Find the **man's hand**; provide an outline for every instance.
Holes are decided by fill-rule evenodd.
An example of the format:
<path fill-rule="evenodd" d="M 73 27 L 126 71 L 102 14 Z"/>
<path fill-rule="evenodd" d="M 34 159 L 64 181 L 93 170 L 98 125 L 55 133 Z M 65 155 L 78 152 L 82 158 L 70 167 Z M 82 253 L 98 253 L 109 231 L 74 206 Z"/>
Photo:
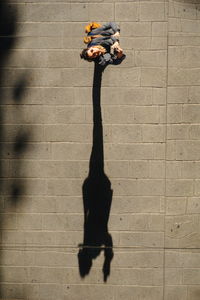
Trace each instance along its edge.
<path fill-rule="evenodd" d="M 111 47 L 114 51 L 117 57 L 117 58 L 121 58 L 123 55 L 123 49 L 120 47 L 119 42 L 115 42 Z"/>
<path fill-rule="evenodd" d="M 119 42 L 117 41 L 110 47 L 113 49 L 117 49 L 119 46 Z"/>
<path fill-rule="evenodd" d="M 120 36 L 120 34 L 118 30 L 113 36 L 117 38 L 121 37 Z"/>
<path fill-rule="evenodd" d="M 119 46 L 119 42 L 118 44 L 115 48 L 116 53 L 117 57 L 117 58 L 121 58 L 123 55 L 123 49 Z"/>
<path fill-rule="evenodd" d="M 117 51 L 117 58 L 119 58 L 120 59 L 123 55 L 123 51 L 120 47 L 120 49 L 116 49 Z"/>

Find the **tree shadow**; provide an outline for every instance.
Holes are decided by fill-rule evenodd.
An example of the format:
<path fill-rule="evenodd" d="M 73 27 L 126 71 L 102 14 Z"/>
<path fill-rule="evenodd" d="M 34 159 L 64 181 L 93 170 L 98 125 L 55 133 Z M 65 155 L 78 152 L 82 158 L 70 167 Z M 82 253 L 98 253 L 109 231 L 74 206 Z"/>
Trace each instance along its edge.
<path fill-rule="evenodd" d="M 22 164 L 20 159 L 22 154 L 27 150 L 27 143 L 29 140 L 30 132 L 24 132 L 23 128 L 14 127 L 15 121 L 22 119 L 22 112 L 13 115 L 12 123 L 7 123 L 4 115 L 10 104 L 15 105 L 21 104 L 24 95 L 24 91 L 27 84 L 25 77 L 27 77 L 27 72 L 19 78 L 16 77 L 15 82 L 15 87 L 13 88 L 12 83 L 4 85 L 5 79 L 9 81 L 7 70 L 8 60 L 11 55 L 12 57 L 12 50 L 14 47 L 17 39 L 16 37 L 18 17 L 17 9 L 6 0 L 2 2 L 0 2 L 0 193 L 1 205 L 0 210 L 1 214 L 0 223 L 0 229 L 2 237 L 5 229 L 3 224 L 6 223 L 7 212 L 8 213 L 15 211 L 16 205 L 19 199 L 19 194 L 24 193 L 25 184 L 21 185 L 15 174 L 19 174 L 19 168 L 22 169 Z M 4 275 L 1 269 L 0 276 L 0 298 L 5 299 L 8 290 L 4 285 Z M 12 161 L 15 160 L 19 160 L 19 164 L 11 170 L 11 175 L 9 171 L 5 168 L 9 166 L 4 164 L 5 161 Z M 3 238 L 2 238 L 0 246 L 0 264 L 3 265 L 2 258 L 2 252 L 5 246 Z M 18 290 L 17 285 L 12 290 L 12 298 L 17 297 Z M 12 129 L 13 127 L 11 137 L 7 136 L 6 129 L 11 125 Z"/>
<path fill-rule="evenodd" d="M 31 137 L 32 131 L 33 130 L 28 130 L 22 127 L 16 132 L 16 134 L 13 140 L 13 145 L 12 150 L 13 158 L 14 160 L 18 160 L 22 157 L 25 152 L 29 150 L 29 142 Z M 15 85 L 13 89 L 12 96 L 15 105 L 21 105 L 24 98 L 25 91 L 26 87 L 28 84 L 28 72 L 24 71 L 19 78 L 16 79 Z M 13 181 L 11 185 L 11 201 L 14 203 L 18 204 L 20 199 L 20 196 L 24 194 L 26 189 L 24 183 L 20 183 L 17 178 L 13 178 Z M 22 160 L 20 160 L 20 164 L 17 164 L 17 169 L 15 166 L 15 174 L 18 176 L 23 168 L 23 164 Z M 19 120 L 23 120 L 23 116 L 19 109 L 15 117 L 15 118 Z"/>
<path fill-rule="evenodd" d="M 83 244 L 80 245 L 78 256 L 80 277 L 84 278 L 89 273 L 92 266 L 92 260 L 96 258 L 104 250 L 104 262 L 102 271 L 105 283 L 110 273 L 110 267 L 111 261 L 114 255 L 112 250 L 113 245 L 112 238 L 108 231 L 108 223 L 113 193 L 110 180 L 104 172 L 104 160 L 103 137 L 103 131 L 101 111 L 101 88 L 102 74 L 104 69 L 97 64 L 95 64 L 93 80 L 93 90 L 92 94 L 93 106 L 93 143 L 89 166 L 89 172 L 88 176 L 84 181 L 82 188 L 84 212 L 84 237 Z"/>
<path fill-rule="evenodd" d="M 3 93 L 2 84 L 5 73 L 4 69 L 11 50 L 14 44 L 15 40 L 13 37 L 16 31 L 16 22 L 17 18 L 16 16 L 16 12 L 10 11 L 10 6 L 5 2 L 0 4 L 0 104 L 2 106 L 3 98 Z M 4 117 L 2 109 L 0 105 L 0 125 L 1 123 L 0 130 L 0 185 L 1 207 L 1 211 L 3 210 L 2 207 L 4 207 L 4 173 L 5 171 L 3 165 L 3 141 L 5 141 L 4 124 Z M 3 215 L 1 215 L 0 222 L 0 229 L 2 235 L 3 221 L 4 223 Z M 2 283 L 0 286 L 0 297 L 3 298 L 2 291 Z M 2 271 L 0 273 L 0 281 L 2 282 L 3 278 Z M 0 262 L 2 265 L 2 252 L 0 252 Z M 2 243 L 0 246 L 2 247 Z"/>

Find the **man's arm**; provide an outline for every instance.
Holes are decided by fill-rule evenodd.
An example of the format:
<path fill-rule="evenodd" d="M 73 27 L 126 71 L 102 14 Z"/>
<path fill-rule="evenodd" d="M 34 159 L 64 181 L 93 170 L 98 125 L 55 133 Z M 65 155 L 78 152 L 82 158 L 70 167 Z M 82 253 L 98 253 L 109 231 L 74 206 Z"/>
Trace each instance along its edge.
<path fill-rule="evenodd" d="M 111 29 L 115 32 L 113 33 L 120 32 L 120 29 L 118 25 L 114 22 L 109 22 L 105 24 L 102 26 L 103 31 L 104 30 L 108 29 L 113 28 Z"/>
<path fill-rule="evenodd" d="M 97 63 L 103 67 L 107 66 L 109 64 L 117 65 L 121 63 L 126 57 L 126 55 L 124 54 L 121 55 L 121 57 L 117 57 L 116 55 L 113 55 L 109 53 L 108 53 L 104 54 L 105 55 L 99 57 L 97 61 Z"/>

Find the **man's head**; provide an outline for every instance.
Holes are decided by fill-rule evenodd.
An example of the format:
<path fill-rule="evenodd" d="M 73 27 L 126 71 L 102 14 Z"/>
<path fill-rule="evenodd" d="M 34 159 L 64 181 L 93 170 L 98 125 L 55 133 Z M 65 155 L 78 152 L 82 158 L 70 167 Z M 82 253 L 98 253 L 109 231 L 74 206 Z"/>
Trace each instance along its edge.
<path fill-rule="evenodd" d="M 92 61 L 96 58 L 102 54 L 103 54 L 103 50 L 99 47 L 92 46 L 94 47 L 90 47 L 85 49 L 84 48 L 80 55 L 81 58 L 86 60 L 88 61 Z"/>
<path fill-rule="evenodd" d="M 94 58 L 99 57 L 97 56 L 101 55 L 101 50 L 99 48 L 95 47 L 90 47 L 89 49 L 88 47 L 87 53 L 88 57 L 93 59 Z"/>
<path fill-rule="evenodd" d="M 88 49 L 86 48 L 85 50 L 84 48 L 80 54 L 81 59 L 87 60 L 88 61 L 93 61 L 91 60 L 90 59 L 87 53 Z"/>

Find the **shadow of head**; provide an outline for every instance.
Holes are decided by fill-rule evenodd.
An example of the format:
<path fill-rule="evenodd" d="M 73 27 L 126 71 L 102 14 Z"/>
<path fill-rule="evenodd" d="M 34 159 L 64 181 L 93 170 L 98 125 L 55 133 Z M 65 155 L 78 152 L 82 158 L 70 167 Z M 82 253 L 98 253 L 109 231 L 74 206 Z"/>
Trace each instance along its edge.
<path fill-rule="evenodd" d="M 91 248 L 84 248 L 80 249 L 78 254 L 79 270 L 80 275 L 83 279 L 86 275 L 88 275 L 92 266 L 92 260 L 94 257 L 94 253 L 92 253 Z M 95 254 L 95 257 L 99 256 L 97 255 L 99 254 Z"/>
<path fill-rule="evenodd" d="M 113 252 L 112 247 L 104 247 L 106 248 L 98 247 L 85 247 L 81 249 L 80 249 L 78 254 L 79 270 L 80 275 L 83 279 L 86 275 L 88 275 L 92 266 L 92 260 L 96 258 L 100 255 L 101 251 L 104 251 L 104 260 L 103 269 L 102 267 L 104 282 L 106 282 L 108 277 L 110 274 L 110 265 L 114 255 Z"/>

